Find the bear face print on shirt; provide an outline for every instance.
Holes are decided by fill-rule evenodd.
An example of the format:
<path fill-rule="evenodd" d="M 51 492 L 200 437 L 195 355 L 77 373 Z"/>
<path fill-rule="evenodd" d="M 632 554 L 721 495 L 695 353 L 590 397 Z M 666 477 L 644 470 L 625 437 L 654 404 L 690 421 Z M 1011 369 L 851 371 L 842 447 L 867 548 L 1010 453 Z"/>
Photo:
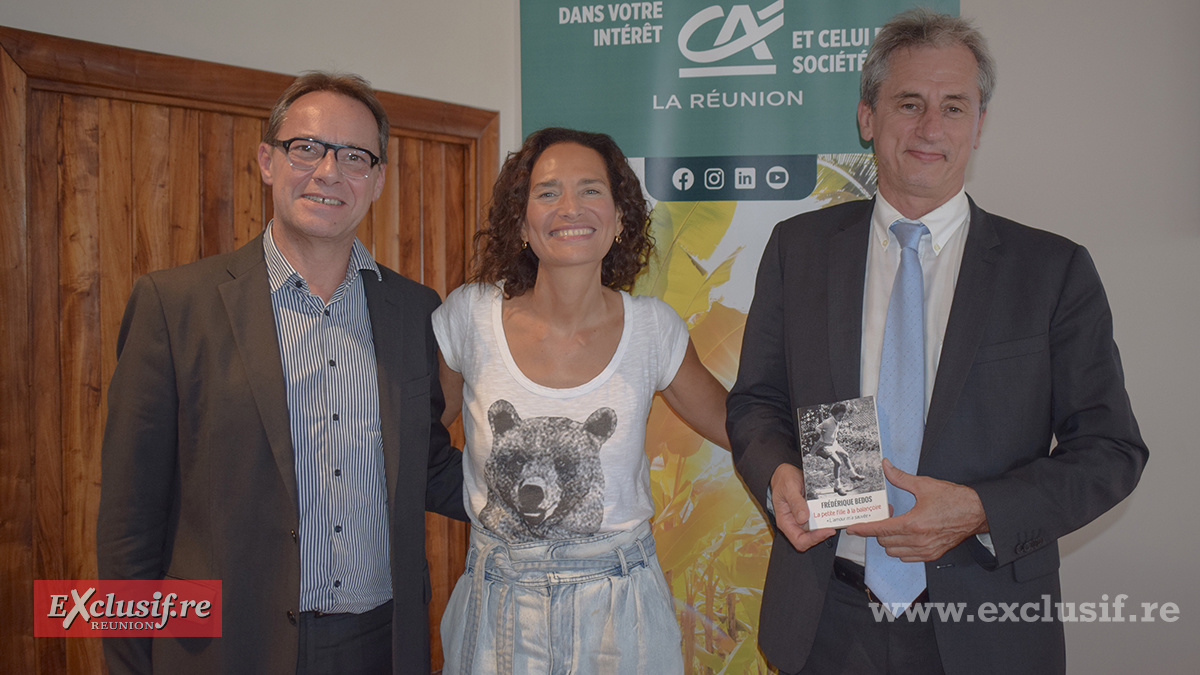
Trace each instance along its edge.
<path fill-rule="evenodd" d="M 523 421 L 510 401 L 499 399 L 488 408 L 488 419 L 492 430 L 493 446 L 486 463 L 485 478 L 488 489 L 487 503 L 478 516 L 482 525 L 512 542 L 587 536 L 599 530 L 604 514 L 604 479 L 600 458 L 600 446 L 612 436 L 617 427 L 617 414 L 611 407 L 598 408 L 582 423 L 566 417 L 535 417 Z"/>

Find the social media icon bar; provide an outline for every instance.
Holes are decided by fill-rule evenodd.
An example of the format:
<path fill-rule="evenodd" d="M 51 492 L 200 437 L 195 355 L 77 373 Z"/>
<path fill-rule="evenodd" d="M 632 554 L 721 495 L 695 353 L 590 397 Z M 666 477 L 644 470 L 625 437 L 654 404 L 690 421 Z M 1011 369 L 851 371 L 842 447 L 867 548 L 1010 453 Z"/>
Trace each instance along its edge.
<path fill-rule="evenodd" d="M 809 196 L 816 184 L 817 155 L 796 155 L 792 156 L 751 156 L 646 158 L 646 188 L 655 199 L 670 201 L 742 201 L 765 200 L 800 200 Z"/>

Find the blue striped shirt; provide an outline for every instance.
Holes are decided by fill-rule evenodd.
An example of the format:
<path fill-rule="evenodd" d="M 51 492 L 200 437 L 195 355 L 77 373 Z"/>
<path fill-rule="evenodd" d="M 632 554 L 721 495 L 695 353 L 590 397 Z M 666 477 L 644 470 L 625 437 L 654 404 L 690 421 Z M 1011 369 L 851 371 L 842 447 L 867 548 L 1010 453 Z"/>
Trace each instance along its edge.
<path fill-rule="evenodd" d="M 298 490 L 301 575 L 299 611 L 348 612 L 363 613 L 392 598 L 388 532 L 387 501 L 381 431 L 376 360 L 362 272 L 373 272 L 375 283 L 382 279 L 378 266 L 364 246 L 356 238 L 345 277 L 327 304 L 309 291 L 308 283 L 285 259 L 273 241 L 271 224 L 263 237 L 272 303 L 283 364 Z"/>

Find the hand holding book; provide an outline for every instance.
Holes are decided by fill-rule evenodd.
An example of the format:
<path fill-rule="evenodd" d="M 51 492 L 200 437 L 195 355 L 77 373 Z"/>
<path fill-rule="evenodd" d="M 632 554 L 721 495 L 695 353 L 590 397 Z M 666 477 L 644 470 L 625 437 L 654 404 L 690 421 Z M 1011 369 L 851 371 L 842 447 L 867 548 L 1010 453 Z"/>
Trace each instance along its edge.
<path fill-rule="evenodd" d="M 828 528 L 809 531 L 808 526 L 809 518 L 808 503 L 805 497 L 804 475 L 801 469 L 791 464 L 782 464 L 773 473 L 771 483 L 771 499 L 776 525 L 798 551 L 803 552 L 836 533 L 836 529 Z"/>
<path fill-rule="evenodd" d="M 977 493 L 970 487 L 925 476 L 912 475 L 894 467 L 885 459 L 882 466 L 887 480 L 897 487 L 912 493 L 916 499 L 915 506 L 905 514 L 873 522 L 856 524 L 846 529 L 849 534 L 876 537 L 889 555 L 907 562 L 918 562 L 935 560 L 970 536 L 989 531 L 986 515 Z"/>

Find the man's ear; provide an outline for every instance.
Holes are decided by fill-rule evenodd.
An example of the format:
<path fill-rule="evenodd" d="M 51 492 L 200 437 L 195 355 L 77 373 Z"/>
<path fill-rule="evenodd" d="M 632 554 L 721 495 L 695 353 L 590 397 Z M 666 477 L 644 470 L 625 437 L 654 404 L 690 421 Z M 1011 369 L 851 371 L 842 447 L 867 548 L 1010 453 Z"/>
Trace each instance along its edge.
<path fill-rule="evenodd" d="M 376 182 L 372 201 L 376 201 L 380 196 L 385 184 L 385 172 L 386 164 L 381 162 L 378 166 L 379 172 L 375 179 Z"/>
<path fill-rule="evenodd" d="M 874 113 L 870 106 L 866 101 L 860 100 L 858 107 L 857 113 L 860 135 L 863 140 L 868 142 L 873 140 L 873 131 L 872 126 Z"/>
<path fill-rule="evenodd" d="M 273 185 L 272 169 L 273 153 L 274 147 L 264 142 L 259 145 L 257 158 L 263 182 L 267 185 Z"/>

